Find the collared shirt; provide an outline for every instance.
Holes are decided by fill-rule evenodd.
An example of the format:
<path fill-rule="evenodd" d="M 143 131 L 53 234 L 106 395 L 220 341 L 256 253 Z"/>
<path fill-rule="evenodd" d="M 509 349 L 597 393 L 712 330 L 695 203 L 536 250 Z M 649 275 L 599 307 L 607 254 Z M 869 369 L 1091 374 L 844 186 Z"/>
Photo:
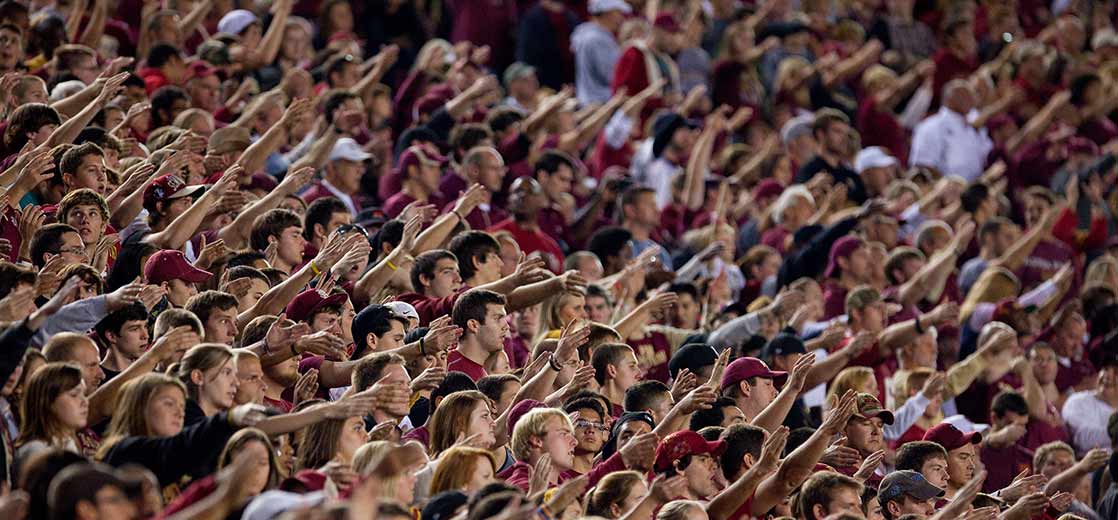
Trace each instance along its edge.
<path fill-rule="evenodd" d="M 977 179 L 984 171 L 987 156 L 993 148 L 993 144 L 985 129 L 979 130 L 974 128 L 964 116 L 942 106 L 937 113 L 921 122 L 915 129 L 910 159 L 912 165 L 924 165 L 936 168 L 944 175 L 956 175 L 964 177 L 968 182 Z"/>
<path fill-rule="evenodd" d="M 359 212 L 357 206 L 351 196 L 341 191 L 335 187 L 326 179 L 322 179 L 321 185 L 335 197 L 341 201 L 345 205 L 352 215 L 356 216 Z"/>

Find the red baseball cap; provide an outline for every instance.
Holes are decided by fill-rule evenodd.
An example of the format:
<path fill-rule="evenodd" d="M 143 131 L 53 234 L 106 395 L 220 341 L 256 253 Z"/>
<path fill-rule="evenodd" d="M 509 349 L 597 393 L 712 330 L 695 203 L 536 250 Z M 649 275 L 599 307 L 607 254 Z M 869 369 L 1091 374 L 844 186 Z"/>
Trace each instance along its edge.
<path fill-rule="evenodd" d="M 848 235 L 838 239 L 831 247 L 830 252 L 828 265 L 824 274 L 825 278 L 831 278 L 837 276 L 839 268 L 837 261 L 840 258 L 847 258 L 851 255 L 864 244 L 860 238 Z"/>
<path fill-rule="evenodd" d="M 689 430 L 684 430 L 670 434 L 662 440 L 657 447 L 655 454 L 654 471 L 659 472 L 664 472 L 672 467 L 672 462 L 688 455 L 708 454 L 715 458 L 719 456 L 726 450 L 726 441 L 721 439 L 713 442 L 707 441 L 697 433 Z"/>
<path fill-rule="evenodd" d="M 760 377 L 773 379 L 774 384 L 778 387 L 782 386 L 786 380 L 788 376 L 787 372 L 779 371 L 772 371 L 762 360 L 752 357 L 743 357 L 735 360 L 726 367 L 722 376 L 720 387 L 724 389 L 736 385 L 746 379 L 753 377 Z"/>
<path fill-rule="evenodd" d="M 339 305 L 346 301 L 348 297 L 345 293 L 340 293 L 329 295 L 324 294 L 316 289 L 311 289 L 302 292 L 293 299 L 287 306 L 285 310 L 288 319 L 296 321 L 305 321 L 311 318 L 316 310 L 324 306 L 331 305 Z"/>
<path fill-rule="evenodd" d="M 166 281 L 177 279 L 192 283 L 201 283 L 206 281 L 213 275 L 209 272 L 198 268 L 189 263 L 182 252 L 178 250 L 160 250 L 149 257 L 143 271 L 146 282 L 150 284 L 160 284 Z"/>
<path fill-rule="evenodd" d="M 201 185 L 189 186 L 177 175 L 169 174 L 161 177 L 152 182 L 145 190 L 143 204 L 145 209 L 150 211 L 154 210 L 156 203 L 168 200 L 195 195 L 205 188 Z"/>
<path fill-rule="evenodd" d="M 979 444 L 982 440 L 981 434 L 977 432 L 971 432 L 965 434 L 950 423 L 941 423 L 928 430 L 923 436 L 923 440 L 934 442 L 942 446 L 945 450 L 950 451 L 964 446 L 967 444 Z"/>
<path fill-rule="evenodd" d="M 402 180 L 407 177 L 407 171 L 409 166 L 418 166 L 422 163 L 441 166 L 447 162 L 447 158 L 441 155 L 436 152 L 419 145 L 413 145 L 405 150 L 401 155 L 397 163 L 396 172 Z"/>
<path fill-rule="evenodd" d="M 677 20 L 673 14 L 669 13 L 660 13 L 655 19 L 653 25 L 654 28 L 665 30 L 672 33 L 679 32 L 681 28 Z"/>

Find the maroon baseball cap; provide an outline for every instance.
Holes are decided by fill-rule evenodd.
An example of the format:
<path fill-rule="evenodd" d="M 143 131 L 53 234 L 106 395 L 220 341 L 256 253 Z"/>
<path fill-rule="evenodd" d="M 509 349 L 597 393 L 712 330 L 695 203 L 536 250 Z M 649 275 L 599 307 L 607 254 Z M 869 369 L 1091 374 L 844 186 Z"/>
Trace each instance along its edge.
<path fill-rule="evenodd" d="M 156 202 L 162 202 L 168 200 L 195 195 L 205 188 L 201 185 L 189 186 L 177 175 L 169 174 L 158 178 L 150 185 L 145 189 L 143 206 L 150 211 L 154 210 Z"/>
<path fill-rule="evenodd" d="M 786 380 L 788 376 L 787 372 L 779 371 L 772 371 L 765 362 L 757 358 L 751 357 L 743 357 L 735 360 L 728 365 L 723 373 L 720 387 L 724 389 L 736 385 L 747 378 L 758 377 L 773 379 L 774 384 L 778 387 L 782 386 Z"/>
<path fill-rule="evenodd" d="M 285 310 L 288 319 L 296 321 L 305 321 L 311 318 L 316 310 L 324 306 L 331 305 L 339 305 L 346 301 L 348 297 L 345 293 L 339 293 L 328 295 L 316 289 L 309 289 L 296 296 L 287 306 Z"/>
<path fill-rule="evenodd" d="M 533 399 L 525 399 L 518 402 L 510 409 L 509 414 L 506 420 L 507 431 L 511 432 L 514 431 L 516 423 L 525 415 L 530 411 L 536 408 L 542 408 L 547 406 L 543 402 Z"/>
<path fill-rule="evenodd" d="M 166 281 L 177 279 L 192 283 L 201 283 L 206 281 L 213 275 L 209 272 L 198 268 L 189 263 L 182 252 L 178 250 L 160 250 L 150 256 L 144 266 L 144 278 L 148 284 L 160 284 Z"/>
<path fill-rule="evenodd" d="M 923 436 L 923 440 L 934 442 L 942 446 L 945 450 L 950 451 L 964 446 L 967 444 L 979 444 L 982 440 L 981 434 L 977 432 L 971 432 L 965 434 L 950 423 L 941 423 L 928 430 Z"/>
<path fill-rule="evenodd" d="M 441 166 L 447 162 L 447 158 L 441 155 L 436 152 L 419 145 L 413 145 L 405 150 L 401 155 L 398 161 L 396 171 L 402 180 L 407 177 L 407 171 L 409 166 L 418 166 L 423 163 Z"/>
<path fill-rule="evenodd" d="M 664 472 L 672 467 L 672 462 L 688 455 L 708 454 L 714 457 L 718 457 L 726 450 L 726 441 L 721 439 L 713 442 L 707 441 L 695 431 L 684 430 L 673 433 L 662 439 L 657 448 L 655 454 L 654 471 L 659 472 Z"/>
<path fill-rule="evenodd" d="M 864 245 L 863 241 L 857 237 L 848 235 L 841 238 L 834 242 L 830 250 L 829 261 L 824 276 L 828 278 L 832 278 L 838 274 L 837 272 L 840 268 L 837 263 L 838 258 L 847 258 L 859 248 Z"/>
<path fill-rule="evenodd" d="M 754 200 L 761 200 L 773 198 L 778 196 L 783 192 L 784 188 L 780 183 L 772 179 L 764 179 L 755 186 L 752 191 L 752 196 Z"/>

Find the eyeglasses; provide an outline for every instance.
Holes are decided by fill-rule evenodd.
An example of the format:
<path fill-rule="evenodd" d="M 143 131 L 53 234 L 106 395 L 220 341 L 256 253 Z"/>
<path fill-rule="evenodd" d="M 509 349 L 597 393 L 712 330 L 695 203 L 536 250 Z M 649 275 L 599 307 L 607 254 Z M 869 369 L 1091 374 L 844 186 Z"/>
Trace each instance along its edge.
<path fill-rule="evenodd" d="M 609 430 L 608 426 L 603 423 L 595 423 L 585 420 L 579 420 L 575 422 L 576 428 L 583 429 L 595 430 L 605 432 Z"/>
<path fill-rule="evenodd" d="M 58 253 L 66 253 L 78 255 L 85 255 L 86 251 L 84 248 L 75 246 L 73 247 L 65 248 L 61 248 Z"/>

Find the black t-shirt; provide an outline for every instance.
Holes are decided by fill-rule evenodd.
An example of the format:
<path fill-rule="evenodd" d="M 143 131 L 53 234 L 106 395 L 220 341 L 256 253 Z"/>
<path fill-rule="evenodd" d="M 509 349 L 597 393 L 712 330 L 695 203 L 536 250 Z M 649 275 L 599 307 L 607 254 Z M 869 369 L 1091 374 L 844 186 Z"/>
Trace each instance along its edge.
<path fill-rule="evenodd" d="M 795 178 L 796 183 L 805 183 L 811 180 L 817 173 L 826 172 L 831 176 L 835 184 L 845 184 L 847 188 L 847 198 L 859 204 L 864 203 L 867 197 L 864 185 L 858 174 L 844 164 L 832 166 L 825 161 L 822 157 L 817 155 L 812 160 L 800 167 Z"/>

